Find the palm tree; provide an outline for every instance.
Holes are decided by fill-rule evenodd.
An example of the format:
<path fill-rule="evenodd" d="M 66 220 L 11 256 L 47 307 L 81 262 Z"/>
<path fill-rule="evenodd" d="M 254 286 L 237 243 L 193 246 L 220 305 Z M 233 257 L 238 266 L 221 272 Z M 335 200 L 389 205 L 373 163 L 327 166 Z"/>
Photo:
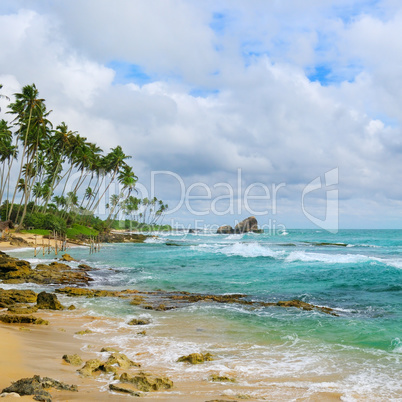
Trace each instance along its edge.
<path fill-rule="evenodd" d="M 41 106 L 45 99 L 39 99 L 39 92 L 34 84 L 23 87 L 21 93 L 14 94 L 16 100 L 8 106 L 12 111 L 8 112 L 17 115 L 13 121 L 19 128 L 17 135 L 23 144 L 19 174 L 12 199 L 8 219 L 10 218 L 16 194 L 18 190 L 18 184 L 21 178 L 22 171 L 28 143 L 28 137 L 30 133 L 32 116 L 35 111 L 42 110 Z"/>
<path fill-rule="evenodd" d="M 10 100 L 8 96 L 1 94 L 0 95 L 0 99 L 3 98 L 8 99 L 6 100 Z M 3 85 L 1 83 L 0 85 L 0 89 L 2 89 Z M 1 111 L 1 107 L 0 109 Z"/>
<path fill-rule="evenodd" d="M 8 181 L 10 175 L 9 173 L 14 159 L 17 153 L 17 147 L 12 144 L 12 133 L 11 128 L 3 118 L 0 122 L 0 163 L 1 161 L 0 170 L 1 174 L 0 185 L 0 204 L 1 204 L 6 185 Z M 4 176 L 6 169 L 6 161 L 8 170 L 6 179 Z"/>

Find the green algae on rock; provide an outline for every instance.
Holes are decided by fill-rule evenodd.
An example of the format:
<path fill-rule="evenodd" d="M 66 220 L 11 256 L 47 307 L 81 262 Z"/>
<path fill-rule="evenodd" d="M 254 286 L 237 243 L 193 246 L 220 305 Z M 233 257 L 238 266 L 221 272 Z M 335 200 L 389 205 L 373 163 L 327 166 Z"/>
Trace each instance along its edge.
<path fill-rule="evenodd" d="M 17 324 L 21 323 L 26 324 L 47 325 L 49 324 L 49 322 L 41 318 L 30 315 L 25 315 L 3 314 L 5 315 L 0 315 L 0 321 L 5 322 L 3 323 Z"/>
<path fill-rule="evenodd" d="M 58 300 L 56 295 L 43 291 L 37 295 L 37 305 L 38 309 L 63 310 L 64 306 Z"/>

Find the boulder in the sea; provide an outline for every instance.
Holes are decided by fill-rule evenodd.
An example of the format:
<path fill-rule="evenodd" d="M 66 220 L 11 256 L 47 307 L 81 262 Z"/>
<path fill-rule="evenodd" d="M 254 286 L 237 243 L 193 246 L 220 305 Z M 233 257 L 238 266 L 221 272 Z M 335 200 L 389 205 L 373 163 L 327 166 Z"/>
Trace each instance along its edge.
<path fill-rule="evenodd" d="M 37 295 L 37 307 L 40 309 L 61 310 L 65 309 L 64 308 L 57 298 L 58 297 L 54 294 L 43 291 Z"/>
<path fill-rule="evenodd" d="M 173 387 L 173 381 L 166 377 L 157 377 L 147 373 L 141 372 L 136 375 L 132 376 L 124 372 L 120 377 L 120 382 L 133 384 L 138 390 L 145 392 L 157 391 L 162 389 L 169 389 Z"/>
<path fill-rule="evenodd" d="M 78 261 L 72 257 L 68 254 L 66 253 L 65 255 L 64 253 L 60 259 L 60 260 L 65 262 Z"/>
<path fill-rule="evenodd" d="M 66 362 L 70 364 L 75 366 L 79 366 L 83 364 L 83 360 L 81 358 L 78 354 L 73 354 L 71 355 L 63 355 L 62 359 Z"/>
<path fill-rule="evenodd" d="M 258 231 L 258 223 L 255 217 L 251 216 L 238 223 L 235 227 L 234 230 L 235 233 L 245 233 L 249 232 Z"/>
<path fill-rule="evenodd" d="M 86 330 L 83 330 L 75 332 L 75 334 L 79 335 L 83 335 L 92 334 L 93 332 L 93 331 L 89 329 L 84 329 Z"/>
<path fill-rule="evenodd" d="M 111 354 L 106 362 L 106 364 L 111 365 L 115 365 L 117 364 L 120 368 L 125 369 L 127 369 L 131 367 L 141 367 L 140 363 L 136 363 L 129 359 L 125 354 L 117 352 L 116 352 L 111 353 Z"/>
<path fill-rule="evenodd" d="M 96 373 L 97 372 L 103 371 L 103 369 L 104 363 L 102 362 L 98 359 L 91 359 L 87 361 L 86 361 L 85 365 L 80 369 L 78 371 L 82 376 L 86 377 L 90 377 Z"/>
<path fill-rule="evenodd" d="M 47 325 L 49 324 L 49 322 L 41 318 L 30 315 L 25 315 L 3 314 L 5 315 L 0 315 L 0 321 L 7 323 L 15 324 L 15 323 L 19 324 L 21 323 L 26 324 Z"/>
<path fill-rule="evenodd" d="M 235 378 L 231 378 L 226 376 L 222 376 L 214 374 L 209 376 L 209 381 L 214 382 L 236 382 L 236 380 Z"/>
<path fill-rule="evenodd" d="M 147 325 L 151 323 L 151 320 L 148 318 L 141 318 L 137 319 L 135 318 L 131 320 L 126 324 L 131 325 Z"/>
<path fill-rule="evenodd" d="M 2 390 L 2 393 L 16 393 L 21 396 L 30 395 L 34 396 L 34 400 L 47 402 L 51 402 L 52 398 L 51 394 L 46 389 L 53 388 L 60 390 L 65 390 L 70 391 L 77 392 L 78 390 L 76 385 L 69 385 L 51 378 L 47 377 L 42 378 L 38 375 L 35 375 L 31 378 L 23 378 L 17 381 L 12 383 L 12 385 Z"/>
<path fill-rule="evenodd" d="M 191 364 L 199 364 L 203 363 L 207 361 L 213 361 L 212 354 L 208 353 L 204 354 L 200 353 L 193 353 L 185 356 L 181 356 L 177 361 L 178 362 L 187 362 Z"/>
<path fill-rule="evenodd" d="M 229 225 L 225 225 L 220 227 L 217 229 L 217 234 L 232 234 L 234 233 L 234 229 Z"/>

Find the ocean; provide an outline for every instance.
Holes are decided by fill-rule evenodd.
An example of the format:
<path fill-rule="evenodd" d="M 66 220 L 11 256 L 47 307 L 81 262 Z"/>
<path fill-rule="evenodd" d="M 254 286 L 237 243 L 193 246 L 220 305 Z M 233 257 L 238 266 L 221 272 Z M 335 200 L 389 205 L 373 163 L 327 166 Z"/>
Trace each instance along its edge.
<path fill-rule="evenodd" d="M 309 311 L 294 308 L 202 302 L 188 303 L 181 308 L 167 311 L 153 311 L 130 305 L 129 300 L 113 298 L 74 299 L 69 301 L 104 319 L 101 326 L 97 321 L 88 327 L 99 333 L 107 344 L 116 345 L 147 367 L 163 367 L 167 375 L 194 380 L 207 379 L 211 372 L 236 378 L 237 385 L 226 385 L 224 395 L 236 397 L 239 387 L 247 396 L 256 400 L 293 400 L 318 395 L 338 395 L 344 401 L 371 400 L 379 401 L 402 400 L 402 230 L 341 230 L 337 235 L 318 230 L 287 230 L 278 235 L 252 234 L 219 235 L 210 233 L 174 233 L 158 234 L 142 244 L 107 244 L 98 253 L 89 254 L 87 248 L 75 248 L 68 251 L 74 258 L 99 269 L 90 273 L 94 280 L 90 286 L 105 289 L 133 289 L 151 291 L 186 292 L 218 295 L 239 293 L 247 295 L 246 299 L 255 302 L 274 302 L 297 299 L 319 306 L 331 307 L 338 316 L 328 315 L 317 309 Z M 214 354 L 214 361 L 194 366 L 176 363 L 177 358 L 185 354 L 206 351 Z M 128 330 L 127 322 L 134 317 L 152 318 L 147 337 L 138 337 Z M 34 263 L 51 258 L 47 255 L 33 260 L 31 251 L 18 252 L 19 256 Z M 34 290 L 41 286 L 30 285 Z M 67 303 L 65 295 L 61 302 Z"/>

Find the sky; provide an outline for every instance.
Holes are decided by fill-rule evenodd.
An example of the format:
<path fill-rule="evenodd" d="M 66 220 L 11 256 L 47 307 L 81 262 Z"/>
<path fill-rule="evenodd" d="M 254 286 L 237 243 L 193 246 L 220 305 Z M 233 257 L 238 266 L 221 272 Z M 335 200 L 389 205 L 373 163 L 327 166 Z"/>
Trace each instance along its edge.
<path fill-rule="evenodd" d="M 291 228 L 402 228 L 402 106 L 402 3 L 396 0 L 242 0 L 114 0 L 0 0 L 0 82 L 3 86 L 2 93 L 11 97 L 25 85 L 35 83 L 51 114 L 50 119 L 55 126 L 62 121 L 107 151 L 118 144 L 132 157 L 129 161 L 138 177 L 139 194 L 156 196 L 169 204 L 170 211 L 163 222 L 195 226 L 230 224 L 254 214 L 261 225 Z M 5 116 L 6 104 L 3 98 L 1 116 Z"/>

